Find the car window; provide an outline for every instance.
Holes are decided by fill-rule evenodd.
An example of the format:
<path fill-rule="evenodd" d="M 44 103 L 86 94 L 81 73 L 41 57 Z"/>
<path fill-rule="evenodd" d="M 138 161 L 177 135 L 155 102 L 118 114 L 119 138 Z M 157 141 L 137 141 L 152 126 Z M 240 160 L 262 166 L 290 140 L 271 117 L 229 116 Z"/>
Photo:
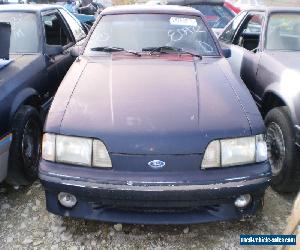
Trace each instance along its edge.
<path fill-rule="evenodd" d="M 249 14 L 243 23 L 238 34 L 235 38 L 234 40 L 234 44 L 235 44 L 253 52 L 256 52 L 258 48 L 261 34 L 262 30 L 262 26 L 264 21 L 264 14 L 262 13 L 249 13 Z"/>
<path fill-rule="evenodd" d="M 232 20 L 232 21 L 227 27 L 219 38 L 220 41 L 227 43 L 231 43 L 238 28 L 242 21 L 245 17 L 247 13 L 248 12 L 242 12 Z"/>
<path fill-rule="evenodd" d="M 72 41 L 65 25 L 58 13 L 51 13 L 53 14 L 48 14 L 43 16 L 44 30 L 45 28 L 46 43 L 49 45 L 60 45 L 64 46 L 72 42 Z"/>
<path fill-rule="evenodd" d="M 75 18 L 76 17 L 71 16 L 68 12 L 63 9 L 58 10 L 60 11 L 63 16 L 66 20 L 74 36 L 76 41 L 80 41 L 82 39 L 86 37 L 86 35 L 80 24 Z"/>
<path fill-rule="evenodd" d="M 227 8 L 222 5 L 212 5 L 204 4 L 198 5 L 192 4 L 188 6 L 195 8 L 198 10 L 205 16 L 209 26 L 212 28 L 223 28 L 234 18 L 234 14 L 227 9 Z"/>
<path fill-rule="evenodd" d="M 251 16 L 248 20 L 246 24 L 246 26 L 244 26 L 244 28 L 243 32 L 245 33 L 249 33 L 258 34 L 260 35 L 262 28 L 263 21 L 264 17 L 262 15 L 258 14 L 256 15 L 251 15 Z"/>
<path fill-rule="evenodd" d="M 34 53 L 38 52 L 39 48 L 39 40 L 37 24 L 37 19 L 36 15 L 32 13 L 10 12 L 0 12 L 0 22 L 6 22 L 10 23 L 11 27 L 10 50 L 11 53 Z"/>
<path fill-rule="evenodd" d="M 111 46 L 125 48 L 125 49 L 140 52 L 144 48 L 166 46 L 170 46 L 182 49 L 191 52 L 207 56 L 211 56 L 220 55 L 210 32 L 204 23 L 201 17 L 182 15 L 154 14 L 119 14 L 117 15 L 111 15 L 103 16 L 97 25 L 91 36 L 86 48 L 86 53 L 91 54 L 91 49 L 96 47 Z"/>
<path fill-rule="evenodd" d="M 300 13 L 279 13 L 277 14 L 272 14 L 269 19 L 266 36 L 266 49 L 271 50 L 283 50 L 300 51 Z"/>

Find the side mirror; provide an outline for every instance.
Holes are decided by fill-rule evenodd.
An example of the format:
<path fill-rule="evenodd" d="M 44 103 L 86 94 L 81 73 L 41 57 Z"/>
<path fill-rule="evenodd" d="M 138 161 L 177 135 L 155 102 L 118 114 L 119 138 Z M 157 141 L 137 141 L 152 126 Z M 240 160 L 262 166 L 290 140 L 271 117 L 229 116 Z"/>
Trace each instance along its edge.
<path fill-rule="evenodd" d="M 73 46 L 75 47 L 71 48 L 70 53 L 71 56 L 75 58 L 77 58 L 79 55 L 80 57 L 80 55 L 82 51 L 82 47 L 80 46 Z"/>
<path fill-rule="evenodd" d="M 229 48 L 223 48 L 222 51 L 224 57 L 226 58 L 230 58 L 231 56 L 231 49 Z"/>
<path fill-rule="evenodd" d="M 10 43 L 11 31 L 11 25 L 8 23 L 0 22 L 0 59 L 4 59 L 8 60 L 9 58 Z"/>
<path fill-rule="evenodd" d="M 50 56 L 48 57 L 55 56 L 61 54 L 62 54 L 63 50 L 63 46 L 59 45 L 46 45 L 46 55 Z"/>

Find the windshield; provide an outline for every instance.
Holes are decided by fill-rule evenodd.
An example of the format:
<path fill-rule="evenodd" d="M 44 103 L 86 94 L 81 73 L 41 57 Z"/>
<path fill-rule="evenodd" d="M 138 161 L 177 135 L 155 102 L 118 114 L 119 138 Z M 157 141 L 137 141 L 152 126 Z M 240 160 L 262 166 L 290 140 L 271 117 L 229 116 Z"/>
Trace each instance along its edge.
<path fill-rule="evenodd" d="M 28 13 L 12 12 L 0 12 L 0 22 L 6 22 L 10 23 L 11 27 L 10 51 L 10 53 L 34 53 L 38 52 L 39 39 L 38 39 L 36 18 L 35 14 Z"/>
<path fill-rule="evenodd" d="M 300 13 L 284 13 L 280 14 L 272 14 L 269 20 L 267 31 L 266 46 L 266 50 L 277 50 L 300 51 Z"/>
<path fill-rule="evenodd" d="M 142 52 L 145 48 L 166 46 L 178 48 L 193 53 L 206 56 L 210 56 L 219 55 L 218 51 L 210 33 L 207 29 L 200 17 L 180 15 L 154 14 L 122 14 L 118 15 L 111 15 L 103 16 L 102 18 L 98 23 L 86 47 L 85 54 L 94 55 L 100 52 L 96 52 L 91 49 L 101 47 L 115 47 L 122 48 L 128 51 Z"/>
<path fill-rule="evenodd" d="M 224 28 L 234 16 L 234 14 L 229 10 L 225 7 L 221 5 L 190 5 L 190 7 L 192 7 L 198 10 L 205 16 L 209 26 L 212 28 Z"/>

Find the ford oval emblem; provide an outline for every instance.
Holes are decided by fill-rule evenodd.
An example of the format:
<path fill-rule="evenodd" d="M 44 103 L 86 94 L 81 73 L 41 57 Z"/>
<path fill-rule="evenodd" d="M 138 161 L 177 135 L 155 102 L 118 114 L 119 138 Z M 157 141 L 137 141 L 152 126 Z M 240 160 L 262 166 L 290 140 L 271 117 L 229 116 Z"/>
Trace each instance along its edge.
<path fill-rule="evenodd" d="M 159 169 L 164 167 L 165 166 L 165 162 L 160 160 L 153 160 L 149 162 L 148 161 L 148 165 L 152 168 L 155 169 Z"/>

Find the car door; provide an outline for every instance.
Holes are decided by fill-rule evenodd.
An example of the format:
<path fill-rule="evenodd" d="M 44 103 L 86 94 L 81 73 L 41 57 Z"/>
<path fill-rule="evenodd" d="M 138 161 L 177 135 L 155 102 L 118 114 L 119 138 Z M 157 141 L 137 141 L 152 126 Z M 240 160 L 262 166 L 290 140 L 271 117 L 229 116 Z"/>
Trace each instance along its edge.
<path fill-rule="evenodd" d="M 262 11 L 249 11 L 244 17 L 241 21 L 230 43 L 229 42 L 232 53 L 232 56 L 229 60 L 235 74 L 241 77 L 255 98 L 256 86 L 256 78 L 258 67 L 259 62 L 261 54 L 261 38 L 262 28 L 264 23 L 265 17 L 265 13 Z M 224 36 L 225 31 L 220 38 L 221 42 Z"/>
<path fill-rule="evenodd" d="M 44 27 L 45 39 L 45 46 L 50 45 L 58 45 L 62 46 L 63 50 L 60 54 L 53 56 L 49 57 L 48 70 L 49 74 L 53 77 L 53 84 L 50 89 L 55 92 L 58 86 L 69 68 L 74 60 L 70 54 L 71 47 L 75 45 L 75 40 L 72 34 L 66 24 L 65 21 L 60 14 L 57 9 L 53 10 L 42 13 L 42 22 Z"/>
<path fill-rule="evenodd" d="M 86 37 L 86 34 L 85 29 L 78 19 L 72 14 L 65 10 L 66 9 L 61 8 L 59 11 L 66 23 L 70 31 L 71 32 L 76 43 L 83 42 L 83 41 Z"/>
<path fill-rule="evenodd" d="M 46 50 L 47 44 L 50 44 L 48 34 L 47 36 L 46 29 L 47 31 L 46 26 L 51 26 L 52 24 L 51 20 L 50 19 L 51 12 L 49 12 L 49 20 L 48 20 L 43 16 L 47 16 L 48 12 L 46 13 L 41 13 L 41 32 L 43 35 L 43 40 L 42 38 L 43 45 L 43 49 L 45 57 L 46 64 L 47 70 L 47 79 L 45 88 L 47 88 L 48 94 L 49 96 L 49 92 L 51 96 L 52 96 L 58 84 L 58 79 L 57 66 L 55 62 L 55 57 L 53 56 L 48 55 L 47 48 Z"/>
<path fill-rule="evenodd" d="M 240 30 L 235 38 L 234 42 L 243 49 L 243 56 L 241 64 L 240 75 L 242 79 L 247 86 L 250 91 L 257 102 L 259 99 L 257 95 L 256 96 L 257 90 L 257 76 L 259 61 L 260 61 L 262 48 L 261 43 L 261 36 L 264 22 L 265 18 L 265 12 L 249 12 L 243 23 L 243 24 L 240 28 Z"/>
<path fill-rule="evenodd" d="M 72 44 L 71 46 L 67 48 L 68 62 L 65 66 L 67 66 L 65 68 L 61 67 L 59 68 L 60 78 L 62 80 L 67 71 L 74 61 L 75 58 L 70 55 L 70 49 L 80 42 L 82 43 L 86 36 L 84 29 L 78 20 L 74 16 L 64 9 L 60 8 L 58 10 L 62 19 L 63 19 L 65 26 L 68 31 L 68 32 L 72 38 Z"/>
<path fill-rule="evenodd" d="M 229 47 L 231 50 L 231 56 L 228 60 L 231 66 L 233 71 L 236 75 L 236 76 L 240 77 L 240 70 L 243 54 L 243 50 L 240 46 L 233 44 L 233 41 L 248 12 L 244 11 L 243 11 L 233 19 L 231 23 L 229 23 L 222 34 L 220 35 L 219 40 L 221 44 L 222 47 Z"/>

